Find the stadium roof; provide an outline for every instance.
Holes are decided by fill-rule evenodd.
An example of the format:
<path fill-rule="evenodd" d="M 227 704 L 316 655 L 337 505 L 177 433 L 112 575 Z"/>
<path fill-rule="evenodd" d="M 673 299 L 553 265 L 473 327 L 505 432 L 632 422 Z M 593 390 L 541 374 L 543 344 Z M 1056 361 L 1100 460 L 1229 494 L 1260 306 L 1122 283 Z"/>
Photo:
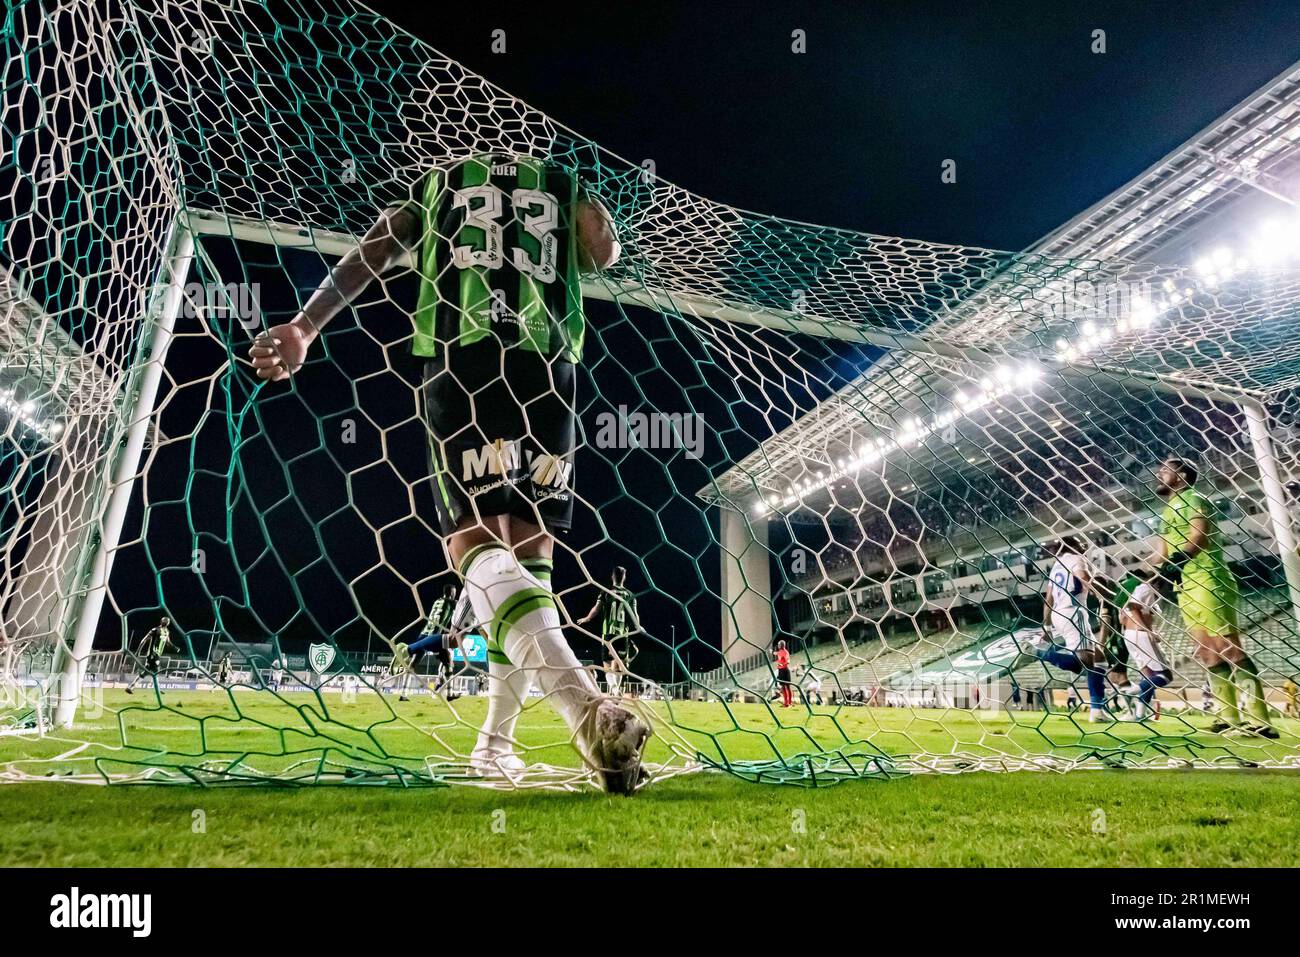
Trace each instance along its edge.
<path fill-rule="evenodd" d="M 19 402 L 29 401 L 39 406 L 40 419 L 34 421 L 49 424 L 57 417 L 72 418 L 84 413 L 103 409 L 116 394 L 118 386 L 103 370 L 34 299 L 25 288 L 20 274 L 13 270 L 0 269 L 0 390 L 13 392 Z"/>
<path fill-rule="evenodd" d="M 1300 331 L 1300 285 L 1294 272 L 1248 274 L 1227 264 L 1201 263 L 1199 271 L 1185 268 L 1188 260 L 1205 257 L 1211 244 L 1235 243 L 1235 234 L 1258 228 L 1265 215 L 1294 204 L 1295 183 L 1300 175 L 1300 62 L 1128 183 L 1030 247 L 995 279 L 906 339 L 862 374 L 700 491 L 703 499 L 745 509 L 768 496 L 787 497 L 790 487 L 829 470 L 880 436 L 893 436 L 910 421 L 950 406 L 953 390 L 987 376 L 1000 357 L 1057 362 L 1063 375 L 1051 377 L 1053 388 L 1038 387 L 1036 401 L 1011 401 L 1011 416 L 1037 429 L 1060 424 L 1055 406 L 1070 393 L 1070 377 L 1121 389 L 1136 382 L 1185 383 L 1191 395 L 1262 395 L 1300 385 L 1295 343 Z M 1160 335 L 1142 335 L 1146 328 L 1079 351 L 1078 328 L 1060 321 L 1074 279 L 1093 284 L 1148 288 L 1182 301 L 1161 318 Z M 951 441 L 931 447 L 935 464 L 965 469 L 968 448 Z M 1052 334 L 1068 340 L 1073 351 L 1065 357 L 1053 354 Z M 1049 309 L 1034 308 L 1051 292 Z"/>

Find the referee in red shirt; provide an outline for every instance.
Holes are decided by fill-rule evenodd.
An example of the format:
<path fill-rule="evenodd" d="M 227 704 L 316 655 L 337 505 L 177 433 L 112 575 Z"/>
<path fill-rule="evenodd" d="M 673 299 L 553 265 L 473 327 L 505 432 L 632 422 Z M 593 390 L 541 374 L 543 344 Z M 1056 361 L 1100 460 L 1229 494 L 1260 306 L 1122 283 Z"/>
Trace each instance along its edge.
<path fill-rule="evenodd" d="M 780 640 L 774 653 L 777 669 L 777 679 L 781 694 L 783 707 L 790 707 L 792 703 L 792 679 L 789 665 L 790 657 L 785 641 Z"/>

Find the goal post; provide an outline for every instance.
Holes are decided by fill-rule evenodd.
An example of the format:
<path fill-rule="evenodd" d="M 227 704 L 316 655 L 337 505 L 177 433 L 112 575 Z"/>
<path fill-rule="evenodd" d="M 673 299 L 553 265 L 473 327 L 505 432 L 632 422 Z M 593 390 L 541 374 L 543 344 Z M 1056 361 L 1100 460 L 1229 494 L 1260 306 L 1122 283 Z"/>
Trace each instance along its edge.
<path fill-rule="evenodd" d="M 59 643 L 53 724 L 64 729 L 73 723 L 80 698 L 85 667 L 92 650 L 123 525 L 130 504 L 154 410 L 160 384 L 194 254 L 194 235 L 178 220 L 167 243 L 155 294 L 146 300 L 148 305 L 140 322 L 150 333 L 140 337 L 140 359 L 135 365 L 137 374 L 125 393 L 131 397 L 123 409 L 124 434 L 116 457 L 109 460 L 111 479 L 108 484 L 108 499 L 89 558 L 89 568 L 77 613 L 70 618 L 70 639 Z"/>
<path fill-rule="evenodd" d="M 1274 442 L 1268 422 L 1268 411 L 1255 400 L 1243 399 L 1240 404 L 1248 425 L 1249 436 L 1276 547 L 1284 571 L 1296 633 L 1300 633 L 1300 559 L 1295 538 L 1293 509 L 1297 506 L 1294 498 L 1288 496 L 1282 482 L 1276 456 Z"/>

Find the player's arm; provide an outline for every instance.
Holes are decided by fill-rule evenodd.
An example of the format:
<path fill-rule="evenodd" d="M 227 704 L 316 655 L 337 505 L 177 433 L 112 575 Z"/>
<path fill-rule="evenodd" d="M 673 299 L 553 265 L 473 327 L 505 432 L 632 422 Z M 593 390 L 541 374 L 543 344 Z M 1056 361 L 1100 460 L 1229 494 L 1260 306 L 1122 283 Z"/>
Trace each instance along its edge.
<path fill-rule="evenodd" d="M 579 267 L 581 272 L 598 272 L 609 268 L 617 262 L 621 254 L 621 247 L 615 235 L 612 217 L 600 201 L 590 195 L 578 200 L 575 209 L 575 222 L 577 238 Z"/>
<path fill-rule="evenodd" d="M 1153 634 L 1155 633 L 1152 609 L 1142 604 L 1130 602 L 1128 608 L 1140 630 Z"/>
<path fill-rule="evenodd" d="M 1187 539 L 1181 551 L 1187 555 L 1190 560 L 1206 548 L 1210 534 L 1209 518 L 1203 514 L 1199 514 L 1192 519 L 1188 532 Z"/>
<path fill-rule="evenodd" d="M 304 362 L 308 348 L 327 324 L 344 308 L 360 296 L 372 281 L 399 263 L 419 243 L 420 219 L 408 205 L 385 210 L 358 245 L 342 258 L 292 321 L 272 327 L 257 337 L 249 351 L 250 359 L 258 377 L 265 380 L 280 381 L 297 372 Z"/>
<path fill-rule="evenodd" d="M 1209 518 L 1203 514 L 1198 514 L 1192 517 L 1182 546 L 1171 551 L 1162 539 L 1157 575 L 1168 583 L 1176 584 L 1181 580 L 1184 569 L 1188 562 L 1206 547 L 1210 536 Z"/>
<path fill-rule="evenodd" d="M 581 619 L 576 624 L 581 627 L 584 626 L 597 617 L 601 609 L 604 599 L 602 595 L 592 607 L 588 614 Z"/>
<path fill-rule="evenodd" d="M 1048 585 L 1045 590 L 1043 598 L 1042 629 L 1044 635 L 1048 634 L 1050 630 L 1050 624 L 1053 606 L 1053 590 L 1049 579 Z"/>
<path fill-rule="evenodd" d="M 1085 560 L 1080 565 L 1075 576 L 1076 580 L 1079 585 L 1079 600 L 1082 604 L 1086 599 L 1093 589 L 1093 579 L 1091 567 Z"/>

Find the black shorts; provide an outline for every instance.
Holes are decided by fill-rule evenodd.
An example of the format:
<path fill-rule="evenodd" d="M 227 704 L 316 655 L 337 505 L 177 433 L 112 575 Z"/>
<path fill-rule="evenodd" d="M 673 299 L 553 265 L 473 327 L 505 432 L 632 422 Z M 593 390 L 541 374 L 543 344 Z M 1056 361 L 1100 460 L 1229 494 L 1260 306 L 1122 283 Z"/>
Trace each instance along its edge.
<path fill-rule="evenodd" d="M 788 685 L 792 683 L 792 676 L 789 669 L 784 668 L 777 671 L 777 678 L 778 682 L 783 685 Z"/>
<path fill-rule="evenodd" d="M 573 468 L 576 439 L 576 372 L 574 364 L 486 341 L 472 346 L 451 349 L 426 362 L 421 406 L 429 437 L 429 453 L 441 533 L 453 533 L 466 519 L 510 515 L 556 532 L 570 529 L 573 509 Z"/>
<path fill-rule="evenodd" d="M 145 663 L 145 670 L 151 674 L 155 674 L 159 671 L 161 664 L 160 656 L 153 653 L 147 655 Z"/>

